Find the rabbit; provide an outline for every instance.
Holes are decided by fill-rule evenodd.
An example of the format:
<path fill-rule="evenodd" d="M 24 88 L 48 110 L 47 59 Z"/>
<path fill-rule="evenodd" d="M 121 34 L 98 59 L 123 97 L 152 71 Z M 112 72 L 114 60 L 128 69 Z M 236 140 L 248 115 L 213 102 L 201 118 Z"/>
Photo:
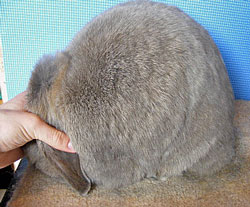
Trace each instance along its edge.
<path fill-rule="evenodd" d="M 234 149 L 235 142 L 233 125 L 234 107 L 234 95 L 224 63 L 219 51 L 209 34 L 205 29 L 177 7 L 150 1 L 132 1 L 116 5 L 96 17 L 82 28 L 74 37 L 64 50 L 48 55 L 43 56 L 37 63 L 29 81 L 27 99 L 27 110 L 38 115 L 46 122 L 67 134 L 70 138 L 76 154 L 72 154 L 59 151 L 38 140 L 32 142 L 24 146 L 25 154 L 30 162 L 43 172 L 51 176 L 65 180 L 82 195 L 87 195 L 92 186 L 101 186 L 107 189 L 114 189 L 130 185 L 146 178 L 153 178 L 162 180 L 188 172 L 201 176 L 211 175 L 219 170 L 231 161 L 235 154 Z"/>

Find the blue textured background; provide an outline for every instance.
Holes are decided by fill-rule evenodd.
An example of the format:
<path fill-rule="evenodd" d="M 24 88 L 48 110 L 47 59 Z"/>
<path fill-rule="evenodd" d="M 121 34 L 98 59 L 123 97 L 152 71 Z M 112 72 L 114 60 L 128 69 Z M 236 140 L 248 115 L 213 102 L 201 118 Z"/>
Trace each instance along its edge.
<path fill-rule="evenodd" d="M 1 14 L 1 33 L 8 95 L 9 99 L 26 89 L 31 72 L 38 59 L 44 54 L 49 53 L 53 53 L 64 48 L 78 30 L 96 15 L 117 3 L 124 2 L 124 0 L 109 0 L 105 1 L 99 0 L 80 1 L 72 0 L 59 0 L 55 1 L 49 0 L 1 0 L 0 10 Z M 234 91 L 236 99 L 241 99 L 250 100 L 250 1 L 246 0 L 239 0 L 235 1 L 229 0 L 199 0 L 192 1 L 182 0 L 167 0 L 165 1 L 160 1 L 177 6 L 186 12 L 207 29 L 215 41 L 221 52 L 227 68 Z"/>

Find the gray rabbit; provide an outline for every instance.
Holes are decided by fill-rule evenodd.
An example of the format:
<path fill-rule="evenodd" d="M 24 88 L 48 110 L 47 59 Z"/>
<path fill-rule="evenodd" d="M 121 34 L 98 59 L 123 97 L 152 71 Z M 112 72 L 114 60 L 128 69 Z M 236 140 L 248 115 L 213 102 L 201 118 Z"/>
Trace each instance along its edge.
<path fill-rule="evenodd" d="M 24 149 L 30 162 L 43 172 L 51 176 L 63 178 L 79 192 L 83 195 L 87 194 L 93 184 L 112 189 L 132 184 L 146 178 L 162 179 L 188 172 L 200 175 L 208 175 L 217 171 L 229 162 L 234 155 L 234 146 L 233 111 L 234 97 L 227 73 L 221 56 L 215 44 L 205 29 L 176 7 L 149 1 L 134 1 L 117 5 L 96 17 L 90 22 L 78 33 L 64 50 L 53 55 L 44 56 L 36 65 L 29 82 L 27 100 L 27 110 L 37 114 L 51 125 L 65 132 L 70 138 L 76 154 L 65 153 L 54 149 L 40 141 L 34 141 L 26 145 Z"/>

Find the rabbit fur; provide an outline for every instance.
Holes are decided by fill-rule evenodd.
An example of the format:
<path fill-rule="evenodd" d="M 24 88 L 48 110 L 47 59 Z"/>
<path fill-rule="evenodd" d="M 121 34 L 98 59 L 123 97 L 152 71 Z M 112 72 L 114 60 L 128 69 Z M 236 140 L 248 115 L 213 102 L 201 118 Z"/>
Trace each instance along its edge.
<path fill-rule="evenodd" d="M 188 172 L 200 175 L 209 175 L 219 170 L 231 160 L 234 155 L 234 131 L 233 127 L 234 103 L 234 98 L 228 75 L 221 56 L 215 44 L 206 30 L 178 8 L 161 3 L 146 1 L 132 1 L 115 6 L 96 17 L 77 33 L 73 39 L 65 49 L 55 54 L 42 57 L 35 67 L 28 86 L 27 105 L 27 110 L 38 115 L 49 124 L 63 131 L 70 137 L 73 147 L 77 153 L 72 154 L 59 151 L 40 141 L 34 141 L 28 144 L 24 148 L 26 155 L 32 164 L 45 173 L 51 176 L 63 178 L 78 191 L 83 195 L 87 194 L 92 185 L 98 185 L 108 188 L 116 188 L 132 184 L 146 178 L 162 179 Z"/>

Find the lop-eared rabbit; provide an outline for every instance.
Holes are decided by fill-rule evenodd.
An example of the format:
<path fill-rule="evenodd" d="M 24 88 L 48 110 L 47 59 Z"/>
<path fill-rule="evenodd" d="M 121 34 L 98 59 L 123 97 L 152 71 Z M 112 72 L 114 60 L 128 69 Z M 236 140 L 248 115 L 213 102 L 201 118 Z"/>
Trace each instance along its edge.
<path fill-rule="evenodd" d="M 180 175 L 184 172 L 189 172 L 200 176 L 214 173 L 230 162 L 234 154 L 233 106 L 234 98 L 226 69 L 218 49 L 206 30 L 178 8 L 161 3 L 146 1 L 136 1 L 120 4 L 108 10 L 96 17 L 80 31 L 76 35 L 65 49 L 53 55 L 45 55 L 36 65 L 29 82 L 27 100 L 27 110 L 38 115 L 49 124 L 64 132 L 70 137 L 73 147 L 77 153 L 72 154 L 59 151 L 40 141 L 34 141 L 26 145 L 24 149 L 30 162 L 43 172 L 51 176 L 64 179 L 75 189 L 83 195 L 88 193 L 92 185 L 102 186 L 109 189 L 117 188 L 135 183 L 145 178 L 165 179 L 171 176 Z"/>

